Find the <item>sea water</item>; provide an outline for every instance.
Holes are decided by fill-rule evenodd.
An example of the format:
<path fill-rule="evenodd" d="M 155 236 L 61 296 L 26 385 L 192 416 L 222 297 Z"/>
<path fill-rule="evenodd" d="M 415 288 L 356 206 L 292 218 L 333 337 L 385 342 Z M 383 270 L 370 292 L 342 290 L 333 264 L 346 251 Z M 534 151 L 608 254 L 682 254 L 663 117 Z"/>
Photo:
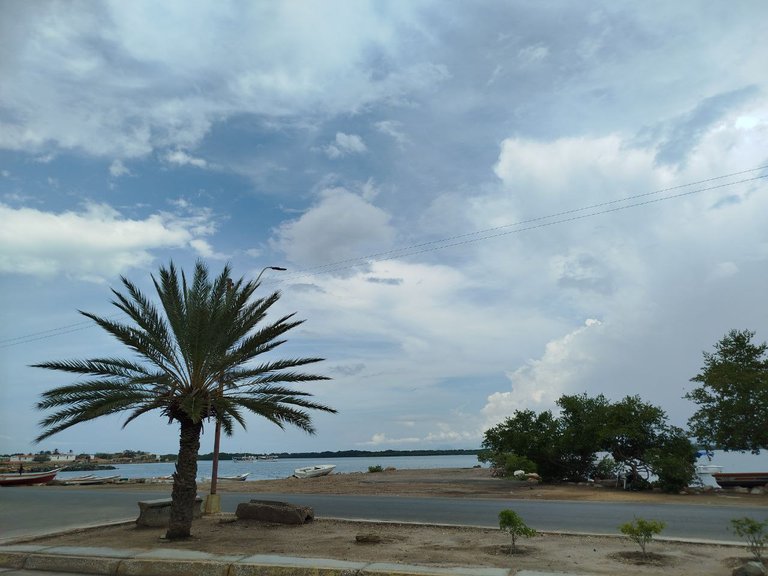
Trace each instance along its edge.
<path fill-rule="evenodd" d="M 367 472 L 370 467 L 379 466 L 383 468 L 410 469 L 467 468 L 480 465 L 475 455 L 446 455 L 440 456 L 354 457 L 328 458 L 282 458 L 275 460 L 264 460 L 237 462 L 230 460 L 220 460 L 219 465 L 219 476 L 231 476 L 248 473 L 247 481 L 288 478 L 293 475 L 294 469 L 321 464 L 335 464 L 335 473 Z M 727 452 L 716 450 L 710 460 L 704 455 L 697 460 L 696 465 L 722 466 L 722 472 L 768 472 L 768 451 L 764 451 L 757 455 L 734 452 Z M 118 475 L 122 478 L 151 478 L 171 475 L 175 470 L 175 463 L 115 464 L 115 470 L 105 470 L 89 472 L 73 472 L 61 471 L 56 478 L 61 480 L 91 474 L 98 476 L 107 476 Z M 198 479 L 210 478 L 212 461 L 198 461 Z"/>
<path fill-rule="evenodd" d="M 445 455 L 439 456 L 354 457 L 332 458 L 281 458 L 274 460 L 238 461 L 220 460 L 218 476 L 234 476 L 239 474 L 248 473 L 247 481 L 286 478 L 292 476 L 296 468 L 325 464 L 332 464 L 336 466 L 334 473 L 368 472 L 369 467 L 379 466 L 383 468 L 392 467 L 400 469 L 470 468 L 481 464 L 475 455 Z M 175 463 L 152 463 L 120 464 L 114 465 L 115 470 L 103 470 L 88 472 L 72 472 L 62 471 L 56 477 L 61 480 L 91 474 L 98 476 L 109 476 L 118 475 L 122 478 L 149 478 L 167 476 L 175 472 Z M 211 476 L 211 461 L 198 461 L 198 479 Z"/>

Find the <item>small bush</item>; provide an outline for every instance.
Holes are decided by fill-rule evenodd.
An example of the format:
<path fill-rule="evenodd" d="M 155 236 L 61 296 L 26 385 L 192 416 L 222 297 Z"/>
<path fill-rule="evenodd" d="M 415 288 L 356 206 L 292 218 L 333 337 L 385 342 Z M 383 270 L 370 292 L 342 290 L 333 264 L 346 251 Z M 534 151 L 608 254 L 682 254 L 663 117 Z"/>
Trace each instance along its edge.
<path fill-rule="evenodd" d="M 654 536 L 660 534 L 663 530 L 665 526 L 665 522 L 654 520 L 647 520 L 635 517 L 634 521 L 623 524 L 619 528 L 620 532 L 639 545 L 642 551 L 643 556 L 647 557 L 646 547 L 649 542 L 653 540 Z"/>
<path fill-rule="evenodd" d="M 761 522 L 755 520 L 749 517 L 744 517 L 730 520 L 734 531 L 739 536 L 746 539 L 749 552 L 752 553 L 757 562 L 763 562 L 762 552 L 768 543 L 768 520 Z"/>
<path fill-rule="evenodd" d="M 510 453 L 505 455 L 503 466 L 504 466 L 504 477 L 514 477 L 514 472 L 518 470 L 523 470 L 526 472 L 537 472 L 537 467 L 534 462 L 527 458 L 513 453 Z"/>
<path fill-rule="evenodd" d="M 516 541 L 518 537 L 532 537 L 537 535 L 536 530 L 527 526 L 520 516 L 514 510 L 506 509 L 500 512 L 498 516 L 500 529 L 510 534 L 512 543 L 510 554 L 516 549 Z"/>
<path fill-rule="evenodd" d="M 381 465 L 376 465 L 374 466 L 369 466 L 368 468 L 368 472 L 371 473 L 376 473 L 384 471 Z"/>
<path fill-rule="evenodd" d="M 606 456 L 596 464 L 593 470 L 593 477 L 599 479 L 603 479 L 616 478 L 619 472 L 623 469 L 623 465 L 615 462 L 610 456 Z"/>

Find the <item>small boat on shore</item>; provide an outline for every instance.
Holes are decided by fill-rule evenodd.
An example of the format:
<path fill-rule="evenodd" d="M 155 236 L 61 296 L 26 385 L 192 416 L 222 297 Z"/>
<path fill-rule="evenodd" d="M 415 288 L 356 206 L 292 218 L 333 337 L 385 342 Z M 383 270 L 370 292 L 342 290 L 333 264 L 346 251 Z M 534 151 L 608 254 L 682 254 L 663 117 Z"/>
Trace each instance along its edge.
<path fill-rule="evenodd" d="M 245 481 L 250 474 L 249 472 L 245 473 L 231 476 L 217 476 L 217 481 Z M 202 481 L 210 482 L 211 478 L 209 477 L 204 477 Z"/>
<path fill-rule="evenodd" d="M 748 488 L 768 485 L 768 472 L 753 472 L 739 473 L 715 472 L 712 475 L 718 485 L 724 488 L 733 487 L 744 487 Z"/>
<path fill-rule="evenodd" d="M 61 469 L 55 469 L 45 472 L 15 473 L 8 473 L 0 474 L 0 486 L 16 486 L 29 485 L 46 484 L 54 479 L 56 475 Z"/>
<path fill-rule="evenodd" d="M 309 478 L 323 476 L 330 474 L 334 470 L 336 466 L 332 464 L 323 464 L 314 466 L 298 468 L 294 470 L 294 477 L 299 478 Z"/>
<path fill-rule="evenodd" d="M 109 483 L 113 483 L 121 477 L 117 475 L 102 477 L 91 475 L 81 477 L 75 478 L 71 478 L 61 481 L 65 485 L 95 485 Z"/>
<path fill-rule="evenodd" d="M 218 480 L 235 481 L 245 481 L 249 475 L 250 473 L 246 472 L 238 475 L 228 476 L 217 476 Z"/>

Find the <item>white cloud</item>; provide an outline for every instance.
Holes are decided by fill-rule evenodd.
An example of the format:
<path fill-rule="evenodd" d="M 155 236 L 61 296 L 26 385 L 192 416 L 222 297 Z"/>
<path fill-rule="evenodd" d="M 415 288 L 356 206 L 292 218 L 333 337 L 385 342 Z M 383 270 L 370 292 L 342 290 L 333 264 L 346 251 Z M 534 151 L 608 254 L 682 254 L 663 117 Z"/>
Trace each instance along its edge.
<path fill-rule="evenodd" d="M 402 128 L 403 126 L 402 122 L 391 120 L 382 121 L 376 122 L 374 126 L 378 131 L 391 137 L 395 140 L 401 148 L 410 143 L 410 140 Z"/>
<path fill-rule="evenodd" d="M 549 49 L 546 45 L 539 44 L 531 45 L 522 48 L 518 53 L 518 60 L 524 65 L 532 65 L 537 64 L 545 60 L 549 54 Z"/>
<path fill-rule="evenodd" d="M 117 159 L 111 163 L 109 169 L 110 175 L 115 178 L 131 174 L 130 170 L 129 170 L 121 160 Z"/>
<path fill-rule="evenodd" d="M 34 151 L 53 147 L 83 151 L 91 155 L 130 158 L 143 156 L 162 148 L 192 149 L 201 142 L 214 123 L 239 114 L 263 115 L 276 121 L 293 115 L 351 113 L 380 100 L 395 103 L 415 91 L 430 90 L 448 75 L 444 66 L 413 58 L 399 46 L 399 35 L 424 35 L 417 24 L 421 7 L 400 3 L 385 7 L 365 2 L 327 2 L 322 5 L 213 3 L 190 6 L 187 2 L 170 0 L 152 8 L 140 2 L 108 2 L 86 9 L 50 3 L 22 3 L 7 10 L 0 38 L 4 72 L 3 103 L 7 112 L 0 127 L 0 148 Z M 392 63 L 387 70 L 372 77 L 369 66 L 372 53 Z"/>
<path fill-rule="evenodd" d="M 310 266 L 363 257 L 374 251 L 379 251 L 390 246 L 395 233 L 387 213 L 359 196 L 342 188 L 332 188 L 321 191 L 319 201 L 299 218 L 282 224 L 275 232 L 275 236 L 271 242 L 273 247 L 283 252 L 289 260 L 303 266 Z"/>
<path fill-rule="evenodd" d="M 194 157 L 182 150 L 175 150 L 167 153 L 164 158 L 168 162 L 180 166 L 191 165 L 200 168 L 205 168 L 209 165 L 205 159 Z"/>
<path fill-rule="evenodd" d="M 367 148 L 361 137 L 355 134 L 347 134 L 340 132 L 336 134 L 334 142 L 327 145 L 324 149 L 328 158 L 335 159 L 354 154 L 360 154 L 366 152 Z"/>
<path fill-rule="evenodd" d="M 369 446 L 378 446 L 401 445 L 413 445 L 422 442 L 422 439 L 418 437 L 409 437 L 393 438 L 389 437 L 384 433 L 375 433 L 369 441 L 358 442 L 358 445 Z"/>
<path fill-rule="evenodd" d="M 4 223 L 0 230 L 0 271 L 4 273 L 44 276 L 64 275 L 83 279 L 98 280 L 120 274 L 131 268 L 147 266 L 153 259 L 152 251 L 163 248 L 181 248 L 196 241 L 195 235 L 210 231 L 212 226 L 201 221 L 201 217 L 183 217 L 164 213 L 151 215 L 142 220 L 128 219 L 107 204 L 89 204 L 80 212 L 70 211 L 55 213 L 26 208 L 15 209 L 0 203 L 0 219 Z"/>
<path fill-rule="evenodd" d="M 209 242 L 201 238 L 197 238 L 190 240 L 189 245 L 203 258 L 222 260 L 226 260 L 228 257 L 224 254 L 215 251 Z"/>
<path fill-rule="evenodd" d="M 528 360 L 527 364 L 507 374 L 513 389 L 508 392 L 498 392 L 489 396 L 483 411 L 488 426 L 493 426 L 517 410 L 530 409 L 540 411 L 554 408 L 556 400 L 565 393 L 574 392 L 574 386 L 582 382 L 581 374 L 591 370 L 596 357 L 590 347 L 589 332 L 598 329 L 601 323 L 593 319 L 588 319 L 583 326 L 561 337 L 546 344 L 545 351 L 541 358 Z"/>

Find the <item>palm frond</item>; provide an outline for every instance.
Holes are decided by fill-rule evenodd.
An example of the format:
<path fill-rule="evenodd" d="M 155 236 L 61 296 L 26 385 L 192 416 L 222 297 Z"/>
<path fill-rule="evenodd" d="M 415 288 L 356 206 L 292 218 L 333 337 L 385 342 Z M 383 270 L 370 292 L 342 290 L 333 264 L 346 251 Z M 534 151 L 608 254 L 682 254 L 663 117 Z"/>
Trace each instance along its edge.
<path fill-rule="evenodd" d="M 110 376 L 118 378 L 124 378 L 135 377 L 138 375 L 150 375 L 144 366 L 125 359 L 115 358 L 96 358 L 89 360 L 78 360 L 56 361 L 45 362 L 31 365 L 34 367 L 60 371 L 93 376 Z"/>
<path fill-rule="evenodd" d="M 302 430 L 311 435 L 315 433 L 315 429 L 313 425 L 309 414 L 303 411 L 270 399 L 260 398 L 241 397 L 236 400 L 238 404 L 249 411 L 266 419 L 282 428 L 289 424 Z"/>

